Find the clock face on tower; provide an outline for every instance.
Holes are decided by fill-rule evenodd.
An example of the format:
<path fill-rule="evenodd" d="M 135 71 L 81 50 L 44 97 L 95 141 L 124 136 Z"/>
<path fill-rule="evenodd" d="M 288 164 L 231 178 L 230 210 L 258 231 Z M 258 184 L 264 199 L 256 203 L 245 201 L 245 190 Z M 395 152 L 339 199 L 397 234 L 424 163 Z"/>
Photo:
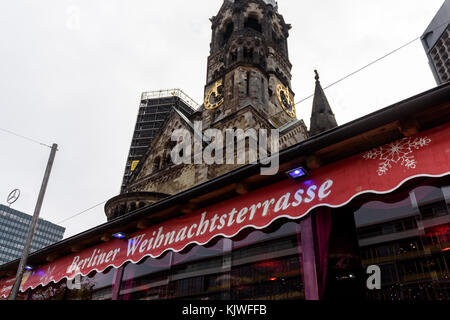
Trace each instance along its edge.
<path fill-rule="evenodd" d="M 215 109 L 219 107 L 223 104 L 224 100 L 223 89 L 223 82 L 222 80 L 218 80 L 209 90 L 205 96 L 204 105 L 206 109 L 211 110 Z"/>
<path fill-rule="evenodd" d="M 296 117 L 296 113 L 294 100 L 288 88 L 281 84 L 278 84 L 276 89 L 278 100 L 283 109 L 291 118 L 295 118 Z"/>

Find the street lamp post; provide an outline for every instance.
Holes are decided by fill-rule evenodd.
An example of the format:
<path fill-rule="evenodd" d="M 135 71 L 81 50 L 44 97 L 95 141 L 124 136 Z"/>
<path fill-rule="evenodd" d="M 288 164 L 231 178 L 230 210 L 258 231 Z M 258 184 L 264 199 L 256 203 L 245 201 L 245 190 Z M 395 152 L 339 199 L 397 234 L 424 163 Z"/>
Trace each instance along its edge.
<path fill-rule="evenodd" d="M 33 217 L 29 230 L 27 238 L 17 272 L 15 282 L 8 298 L 8 300 L 15 300 L 17 297 L 19 291 L 28 257 L 31 247 L 33 237 L 39 217 L 40 212 L 42 205 L 48 182 L 52 168 L 56 153 L 58 145 L 54 143 L 51 148 L 50 156 L 47 165 L 43 180 L 38 198 L 35 209 Z"/>

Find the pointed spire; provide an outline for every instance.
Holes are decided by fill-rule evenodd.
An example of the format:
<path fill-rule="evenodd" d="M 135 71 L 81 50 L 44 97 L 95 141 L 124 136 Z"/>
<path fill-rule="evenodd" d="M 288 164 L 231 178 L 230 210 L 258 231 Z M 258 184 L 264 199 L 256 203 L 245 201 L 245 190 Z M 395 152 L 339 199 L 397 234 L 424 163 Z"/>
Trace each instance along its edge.
<path fill-rule="evenodd" d="M 334 113 L 333 113 L 323 89 L 320 83 L 320 78 L 317 70 L 314 70 L 316 83 L 311 118 L 309 136 L 313 136 L 329 130 L 337 126 L 337 124 Z"/>

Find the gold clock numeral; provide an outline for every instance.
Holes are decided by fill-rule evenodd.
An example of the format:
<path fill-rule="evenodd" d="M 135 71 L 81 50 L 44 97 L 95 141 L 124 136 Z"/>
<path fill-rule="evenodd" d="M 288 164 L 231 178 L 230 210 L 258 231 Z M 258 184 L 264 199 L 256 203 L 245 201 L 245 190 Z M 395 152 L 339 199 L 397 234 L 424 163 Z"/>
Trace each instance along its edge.
<path fill-rule="evenodd" d="M 215 109 L 219 107 L 223 104 L 224 100 L 224 98 L 223 94 L 220 89 L 223 85 L 223 81 L 219 80 L 212 86 L 205 96 L 204 105 L 206 109 L 211 110 Z"/>
<path fill-rule="evenodd" d="M 281 84 L 278 84 L 276 89 L 279 102 L 284 111 L 292 118 L 296 118 L 296 113 L 294 100 L 291 94 L 290 93 L 289 89 Z"/>

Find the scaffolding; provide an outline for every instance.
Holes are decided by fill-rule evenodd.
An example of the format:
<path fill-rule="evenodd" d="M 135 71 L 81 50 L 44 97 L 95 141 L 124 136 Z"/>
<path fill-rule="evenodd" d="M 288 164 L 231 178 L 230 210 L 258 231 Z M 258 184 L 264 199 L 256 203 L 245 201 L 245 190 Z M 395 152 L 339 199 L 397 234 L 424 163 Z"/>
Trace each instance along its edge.
<path fill-rule="evenodd" d="M 180 89 L 176 88 L 175 89 L 171 89 L 159 90 L 155 91 L 143 92 L 141 97 L 141 101 L 153 99 L 162 98 L 172 97 L 174 96 L 179 98 L 184 101 L 183 102 L 189 106 L 195 111 L 200 108 L 200 104 L 199 104 Z"/>
<path fill-rule="evenodd" d="M 138 112 L 135 128 L 127 160 L 125 171 L 121 188 L 121 193 L 126 192 L 126 187 L 134 171 L 137 167 L 145 153 L 152 143 L 154 138 L 166 120 L 172 109 L 186 117 L 194 113 L 201 106 L 180 89 L 168 89 L 146 92 L 142 92 L 140 105 Z"/>

